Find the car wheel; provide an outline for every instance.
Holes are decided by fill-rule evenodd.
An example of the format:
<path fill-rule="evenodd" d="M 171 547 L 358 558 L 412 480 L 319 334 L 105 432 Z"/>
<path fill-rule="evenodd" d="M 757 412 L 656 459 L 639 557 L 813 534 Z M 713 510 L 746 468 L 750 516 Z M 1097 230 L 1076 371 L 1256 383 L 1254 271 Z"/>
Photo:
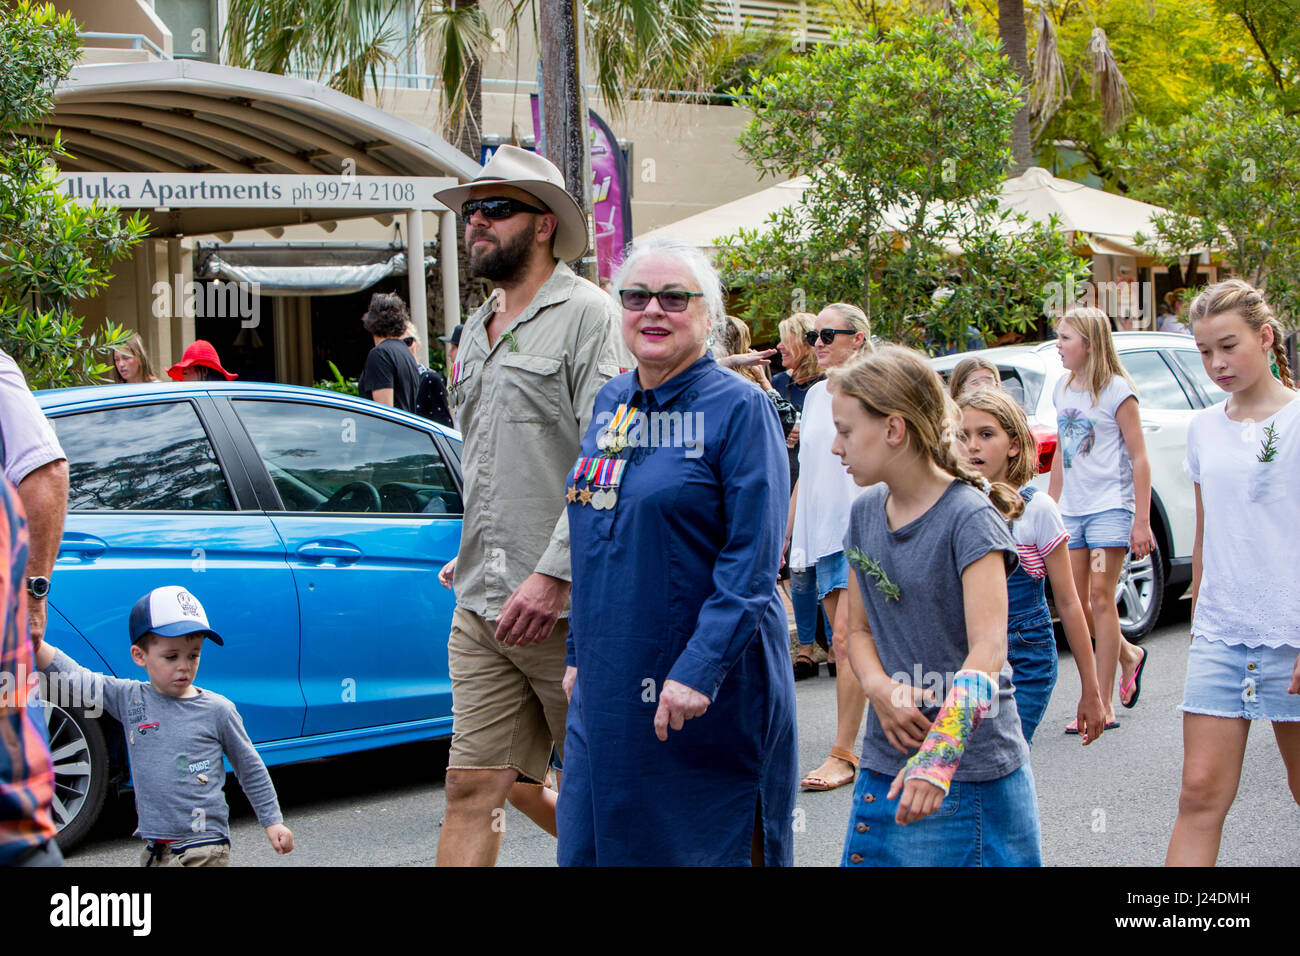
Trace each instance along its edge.
<path fill-rule="evenodd" d="M 1124 637 L 1132 643 L 1140 643 L 1154 628 L 1160 613 L 1165 590 L 1164 571 L 1158 544 L 1149 556 L 1139 560 L 1134 558 L 1131 552 L 1126 555 L 1124 567 L 1117 584 L 1116 599 L 1121 631 Z"/>
<path fill-rule="evenodd" d="M 53 805 L 54 821 L 59 830 L 58 841 L 61 850 L 68 851 L 84 838 L 99 816 L 105 802 L 109 773 L 109 759 L 104 735 L 99 721 L 87 717 L 83 710 L 70 707 L 66 708 L 43 702 L 55 778 Z"/>

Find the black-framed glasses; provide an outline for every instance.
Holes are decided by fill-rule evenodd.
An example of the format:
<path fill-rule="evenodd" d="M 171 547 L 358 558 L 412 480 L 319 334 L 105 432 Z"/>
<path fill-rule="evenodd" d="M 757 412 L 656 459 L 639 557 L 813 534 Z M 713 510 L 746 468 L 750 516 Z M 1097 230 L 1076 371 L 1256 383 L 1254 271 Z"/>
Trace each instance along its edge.
<path fill-rule="evenodd" d="M 547 214 L 549 210 L 528 204 L 520 200 L 508 197 L 484 197 L 463 202 L 461 211 L 463 219 L 469 220 L 476 212 L 481 212 L 488 220 L 503 220 L 525 211 L 540 214 Z"/>
<path fill-rule="evenodd" d="M 403 344 L 405 344 L 408 348 L 412 346 L 416 341 L 416 336 L 407 336 L 402 339 Z"/>
<path fill-rule="evenodd" d="M 705 293 L 671 289 L 664 289 L 653 292 L 643 289 L 622 289 L 618 291 L 623 308 L 633 311 L 641 311 L 647 308 L 652 299 L 657 299 L 662 310 L 666 312 L 683 312 L 688 308 L 690 297 L 702 297 Z"/>
<path fill-rule="evenodd" d="M 809 346 L 815 346 L 819 338 L 822 343 L 826 345 L 832 344 L 836 335 L 841 334 L 855 335 L 858 331 L 854 329 L 836 329 L 828 328 L 820 331 L 812 330 L 806 332 L 805 337 L 806 341 Z"/>

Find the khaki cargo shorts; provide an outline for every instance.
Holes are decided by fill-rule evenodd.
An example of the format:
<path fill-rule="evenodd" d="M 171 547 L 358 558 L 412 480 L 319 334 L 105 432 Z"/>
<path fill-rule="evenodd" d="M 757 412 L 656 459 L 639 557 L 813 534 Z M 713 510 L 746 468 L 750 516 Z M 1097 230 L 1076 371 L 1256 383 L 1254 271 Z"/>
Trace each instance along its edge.
<path fill-rule="evenodd" d="M 230 865 L 230 844 L 226 842 L 196 846 L 174 851 L 164 844 L 156 844 L 151 841 L 144 848 L 141 859 L 141 865 L 147 867 L 169 867 L 174 866 L 197 867 L 225 867 Z"/>
<path fill-rule="evenodd" d="M 562 759 L 568 701 L 562 687 L 566 654 L 567 620 L 560 619 L 548 637 L 535 645 L 508 647 L 496 640 L 496 623 L 458 606 L 454 612 L 448 647 L 453 699 L 453 733 L 447 769 L 515 769 L 525 781 L 544 783 L 553 746 Z"/>

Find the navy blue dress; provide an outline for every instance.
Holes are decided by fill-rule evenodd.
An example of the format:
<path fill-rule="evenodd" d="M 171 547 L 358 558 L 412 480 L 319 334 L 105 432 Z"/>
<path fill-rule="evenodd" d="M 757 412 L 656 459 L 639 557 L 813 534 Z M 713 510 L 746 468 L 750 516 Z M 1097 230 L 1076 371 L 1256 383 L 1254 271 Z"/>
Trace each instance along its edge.
<path fill-rule="evenodd" d="M 795 707 L 786 615 L 776 586 L 789 493 L 784 442 L 774 406 L 760 390 L 706 356 L 654 390 L 641 391 L 635 370 L 612 379 L 599 392 L 581 455 L 595 457 L 597 435 L 624 402 L 647 414 L 629 433 L 628 461 L 615 508 L 599 510 L 575 502 L 568 505 L 573 581 L 568 662 L 579 669 L 567 721 L 564 771 L 558 807 L 558 858 L 561 865 L 748 865 L 757 813 L 761 813 L 765 864 L 792 865 L 794 805 L 797 785 Z M 706 712 L 660 742 L 652 726 L 664 680 L 675 679 L 712 699 Z"/>

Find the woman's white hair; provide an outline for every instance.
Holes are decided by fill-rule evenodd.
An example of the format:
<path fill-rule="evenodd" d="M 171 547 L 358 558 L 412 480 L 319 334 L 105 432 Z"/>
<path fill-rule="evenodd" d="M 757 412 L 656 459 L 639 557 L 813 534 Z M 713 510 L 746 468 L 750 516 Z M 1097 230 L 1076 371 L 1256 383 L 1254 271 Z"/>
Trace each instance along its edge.
<path fill-rule="evenodd" d="M 613 289 L 616 298 L 627 277 L 640 261 L 651 256 L 661 256 L 673 258 L 689 271 L 703 295 L 703 302 L 710 320 L 710 332 L 715 342 L 715 351 L 723 339 L 726 317 L 721 278 L 716 270 L 699 249 L 683 240 L 670 236 L 662 236 L 643 240 L 627 247 L 624 259 L 613 276 Z"/>

